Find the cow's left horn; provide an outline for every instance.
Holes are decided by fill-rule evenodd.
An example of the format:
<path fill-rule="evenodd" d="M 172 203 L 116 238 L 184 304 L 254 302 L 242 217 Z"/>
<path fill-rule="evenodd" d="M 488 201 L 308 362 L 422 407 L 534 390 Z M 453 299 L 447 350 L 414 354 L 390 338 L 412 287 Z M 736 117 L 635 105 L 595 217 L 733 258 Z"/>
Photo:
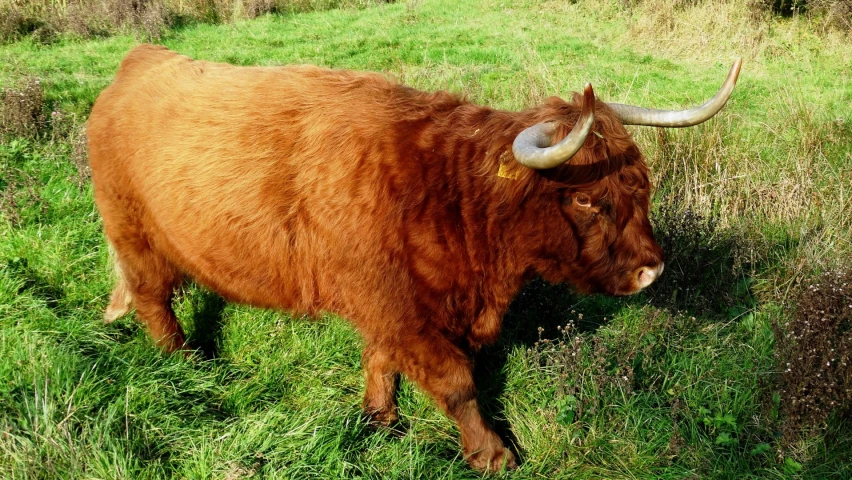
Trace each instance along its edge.
<path fill-rule="evenodd" d="M 615 103 L 607 103 L 614 110 L 625 125 L 638 125 L 664 127 L 687 127 L 699 124 L 713 117 L 725 105 L 735 86 L 743 60 L 739 57 L 734 63 L 725 81 L 717 94 L 704 104 L 692 109 L 679 111 L 657 110 Z"/>
<path fill-rule="evenodd" d="M 553 122 L 539 123 L 524 130 L 516 137 L 513 143 L 513 151 L 516 161 L 525 166 L 534 169 L 547 169 L 556 167 L 566 162 L 577 153 L 584 144 L 594 122 L 594 112 L 595 98 L 591 84 L 587 83 L 584 90 L 584 97 L 581 113 L 574 127 L 564 139 L 551 147 L 552 137 L 559 126 Z"/>

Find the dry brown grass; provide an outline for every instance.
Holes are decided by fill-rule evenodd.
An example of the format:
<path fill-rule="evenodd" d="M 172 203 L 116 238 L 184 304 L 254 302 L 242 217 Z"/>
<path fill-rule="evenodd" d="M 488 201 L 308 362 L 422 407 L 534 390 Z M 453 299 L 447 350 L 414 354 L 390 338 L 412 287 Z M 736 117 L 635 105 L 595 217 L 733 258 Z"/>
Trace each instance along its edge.
<path fill-rule="evenodd" d="M 765 247 L 778 249 L 788 273 L 799 275 L 832 263 L 835 256 L 852 253 L 852 202 L 850 198 L 852 179 L 852 164 L 849 153 L 852 142 L 852 130 L 846 120 L 821 118 L 814 106 L 804 104 L 791 92 L 784 92 L 776 112 L 768 113 L 764 133 L 757 138 L 745 138 L 737 133 L 731 119 L 712 122 L 696 129 L 652 132 L 638 129 L 635 133 L 641 144 L 650 145 L 646 150 L 658 186 L 667 198 L 676 198 L 688 208 L 701 214 L 714 216 L 722 227 L 742 227 L 758 236 L 772 240 Z M 792 277 L 780 276 L 778 287 L 786 286 Z M 783 156 L 766 156 L 767 151 L 783 152 Z M 794 255 L 783 251 L 795 247 Z"/>
<path fill-rule="evenodd" d="M 40 79 L 36 78 L 27 78 L 18 82 L 18 85 L 13 85 L 0 90 L 0 138 L 23 137 L 35 137 L 47 121 L 43 112 L 44 104 L 44 94 Z"/>
<path fill-rule="evenodd" d="M 379 2 L 376 0 L 49 0 L 0 0 L 0 41 L 13 41 L 29 34 L 38 41 L 49 43 L 60 33 L 68 32 L 87 38 L 132 31 L 146 41 L 157 40 L 171 26 L 196 22 L 220 23 L 252 18 L 269 13 L 285 13 L 324 10 L 334 8 L 362 8 Z"/>
<path fill-rule="evenodd" d="M 749 60 L 765 55 L 781 54 L 786 55 L 796 54 L 793 47 L 802 36 L 820 36 L 825 54 L 849 56 L 847 46 L 852 30 L 852 3 L 847 0 L 812 0 L 810 10 L 781 22 L 768 3 L 763 0 L 635 0 L 627 3 L 631 6 L 621 13 L 632 17 L 631 27 L 619 41 L 632 45 L 641 44 L 656 53 L 671 58 L 712 62 L 722 58 L 741 56 Z"/>

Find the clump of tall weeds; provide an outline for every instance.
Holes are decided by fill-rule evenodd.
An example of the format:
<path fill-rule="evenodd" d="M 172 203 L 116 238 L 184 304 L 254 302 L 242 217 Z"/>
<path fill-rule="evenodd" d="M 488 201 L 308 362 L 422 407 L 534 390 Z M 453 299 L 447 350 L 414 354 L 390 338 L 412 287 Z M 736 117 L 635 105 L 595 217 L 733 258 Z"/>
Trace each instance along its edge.
<path fill-rule="evenodd" d="M 659 204 L 651 218 L 654 225 L 655 238 L 666 254 L 665 270 L 661 278 L 644 292 L 654 304 L 679 310 L 701 313 L 727 312 L 731 307 L 752 302 L 747 271 L 755 260 L 753 249 L 745 236 L 732 228 L 721 228 L 717 216 L 702 214 L 686 206 L 675 197 Z"/>
<path fill-rule="evenodd" d="M 584 314 L 571 309 L 567 324 L 558 326 L 555 338 L 544 338 L 545 328 L 538 328 L 539 338 L 529 350 L 532 360 L 555 377 L 554 392 L 558 409 L 556 422 L 566 425 L 585 416 L 592 416 L 606 411 L 605 406 L 615 397 L 623 397 L 637 389 L 652 389 L 658 387 L 663 376 L 661 361 L 671 336 L 680 334 L 680 323 L 687 323 L 686 316 L 672 316 L 661 310 L 649 307 L 631 334 L 617 336 L 581 331 L 580 324 L 584 322 Z"/>
<path fill-rule="evenodd" d="M 31 138 L 36 136 L 46 124 L 46 118 L 43 112 L 44 106 L 44 93 L 40 78 L 29 78 L 23 80 L 16 86 L 3 89 L 0 93 L 0 138 L 23 137 Z"/>
<path fill-rule="evenodd" d="M 773 325 L 776 342 L 775 358 L 780 372 L 780 410 L 783 416 L 782 431 L 786 439 L 791 440 L 801 435 L 821 430 L 831 415 L 849 416 L 852 412 L 852 270 L 844 269 L 826 272 L 812 281 L 802 283 L 795 302 L 796 308 L 792 317 L 786 322 L 778 322 Z"/>
<path fill-rule="evenodd" d="M 143 41 L 158 41 L 170 27 L 194 23 L 223 23 L 246 18 L 251 18 L 270 13 L 286 13 L 343 8 L 359 8 L 380 2 L 377 0 L 80 0 L 64 2 L 45 2 L 37 0 L 0 0 L 0 42 L 14 41 L 28 35 L 40 43 L 51 43 L 60 33 L 69 33 L 86 38 L 106 36 L 124 32 L 134 32 Z"/>

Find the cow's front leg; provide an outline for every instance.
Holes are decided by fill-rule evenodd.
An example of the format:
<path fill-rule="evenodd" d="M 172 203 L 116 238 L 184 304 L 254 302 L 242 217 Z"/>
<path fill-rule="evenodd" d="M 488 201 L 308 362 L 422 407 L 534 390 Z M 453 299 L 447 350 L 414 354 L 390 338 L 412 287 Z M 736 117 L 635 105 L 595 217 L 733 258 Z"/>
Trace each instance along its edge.
<path fill-rule="evenodd" d="M 459 425 L 464 455 L 470 465 L 477 470 L 496 471 L 506 468 L 511 469 L 517 467 L 513 453 L 503 445 L 502 441 L 482 417 L 478 406 L 471 362 L 467 354 L 447 339 L 439 335 L 419 335 L 413 338 L 409 337 L 397 348 L 390 350 L 394 363 L 410 378 L 434 398 L 437 403 Z"/>
<path fill-rule="evenodd" d="M 384 351 L 371 344 L 363 352 L 362 361 L 364 369 L 366 386 L 363 407 L 365 412 L 373 422 L 385 426 L 390 426 L 398 420 L 396 393 L 399 372 L 393 363 L 390 356 Z"/>

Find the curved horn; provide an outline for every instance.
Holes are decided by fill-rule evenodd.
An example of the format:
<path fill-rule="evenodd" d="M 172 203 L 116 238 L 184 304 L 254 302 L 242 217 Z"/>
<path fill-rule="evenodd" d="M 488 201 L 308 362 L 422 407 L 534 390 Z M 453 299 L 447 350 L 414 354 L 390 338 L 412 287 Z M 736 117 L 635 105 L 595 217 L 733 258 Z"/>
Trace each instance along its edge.
<path fill-rule="evenodd" d="M 586 83 L 581 114 L 574 127 L 564 139 L 555 145 L 551 145 L 551 136 L 556 132 L 558 125 L 553 122 L 539 123 L 523 130 L 514 140 L 512 149 L 516 160 L 521 164 L 532 169 L 547 169 L 556 167 L 566 162 L 580 150 L 594 122 L 594 112 L 595 98 L 591 84 Z"/>
<path fill-rule="evenodd" d="M 711 118 L 725 105 L 735 86 L 743 60 L 739 57 L 734 63 L 724 83 L 716 95 L 704 104 L 692 109 L 679 111 L 663 110 L 657 110 L 615 103 L 607 103 L 615 111 L 624 125 L 639 125 L 663 127 L 685 127 L 697 125 Z"/>

